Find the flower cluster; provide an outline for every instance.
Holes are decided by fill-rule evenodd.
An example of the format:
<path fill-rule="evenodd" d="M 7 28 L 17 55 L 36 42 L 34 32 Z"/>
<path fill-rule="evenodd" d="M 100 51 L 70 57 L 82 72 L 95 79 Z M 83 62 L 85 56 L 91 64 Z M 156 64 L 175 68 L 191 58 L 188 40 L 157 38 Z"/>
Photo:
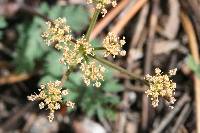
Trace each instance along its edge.
<path fill-rule="evenodd" d="M 94 49 L 91 45 L 85 38 L 84 35 L 82 38 L 77 40 L 77 42 L 72 45 L 69 44 L 65 46 L 62 48 L 60 49 L 63 49 L 63 56 L 60 60 L 61 63 L 67 65 L 72 66 L 76 66 L 76 65 L 81 63 L 83 60 L 85 56 L 90 55 L 95 55 L 94 53 Z"/>
<path fill-rule="evenodd" d="M 67 68 L 78 66 L 76 65 L 81 64 L 80 69 L 82 70 L 84 82 L 88 85 L 92 82 L 90 81 L 94 82 L 93 86 L 94 84 L 97 88 L 98 87 L 102 84 L 98 81 L 100 80 L 103 80 L 103 74 L 105 70 L 103 66 L 99 65 L 98 67 L 95 62 L 88 59 L 88 55 L 93 56 L 95 55 L 94 50 L 94 49 L 90 43 L 89 43 L 85 37 L 86 36 L 82 36 L 82 38 L 76 40 L 76 42 L 73 42 L 69 40 L 70 39 L 64 40 L 67 38 L 62 38 L 63 39 L 59 40 L 60 38 L 56 38 L 56 35 L 55 37 L 53 37 L 57 39 L 52 40 L 52 38 L 48 38 L 45 40 L 51 41 L 49 42 L 58 41 L 57 48 L 62 51 L 62 57 L 60 60 L 61 63 L 66 65 L 69 67 Z M 41 36 L 46 37 L 52 35 L 52 31 L 51 28 L 47 28 L 49 29 Z M 64 26 L 64 19 L 58 19 L 60 20 L 60 21 L 56 20 L 55 21 L 61 23 L 58 23 L 56 27 L 60 27 L 58 25 L 62 25 L 62 27 L 67 27 L 69 26 Z M 62 46 L 63 42 L 67 42 L 69 43 L 64 43 Z M 54 33 L 56 34 L 56 32 L 53 32 Z M 61 20 L 63 21 L 61 22 L 60 22 Z"/>
<path fill-rule="evenodd" d="M 88 63 L 82 63 L 80 69 L 82 70 L 83 74 L 83 78 L 86 85 L 89 85 L 91 81 L 96 82 L 93 85 L 97 87 L 100 87 L 101 83 L 100 84 L 99 80 L 103 80 L 103 74 L 105 70 L 105 68 L 101 65 L 97 66 L 97 64 L 93 61 L 91 61 L 91 62 L 87 64 Z"/>
<path fill-rule="evenodd" d="M 101 84 L 99 80 L 103 80 L 103 74 L 105 70 L 104 66 L 99 65 L 95 65 L 97 64 L 92 60 L 94 59 L 89 59 L 89 56 L 95 56 L 95 49 L 88 41 L 85 36 L 83 36 L 75 41 L 70 33 L 71 33 L 70 27 L 66 25 L 66 20 L 62 18 L 58 18 L 52 22 L 47 22 L 48 27 L 47 31 L 42 34 L 42 36 L 48 45 L 56 43 L 55 48 L 56 48 L 62 52 L 62 56 L 60 59 L 60 63 L 68 66 L 68 68 L 73 68 L 80 64 L 80 69 L 82 70 L 84 82 L 88 85 L 92 82 L 94 82 L 93 86 L 99 87 Z M 125 38 L 121 39 L 115 35 L 116 34 L 110 32 L 105 38 L 103 41 L 103 46 L 106 51 L 104 54 L 105 58 L 109 55 L 113 55 L 114 58 L 117 54 L 118 55 L 124 56 L 126 53 L 126 51 L 121 49 L 122 47 L 125 43 Z M 98 9 L 104 9 L 107 4 L 111 4 L 116 5 L 116 1 L 114 0 L 91 0 L 87 2 L 89 3 L 93 3 L 93 2 L 97 4 Z"/>
<path fill-rule="evenodd" d="M 44 39 L 48 46 L 54 44 L 59 50 L 59 46 L 57 46 L 57 44 L 64 43 L 65 43 L 71 40 L 72 38 L 70 27 L 67 25 L 66 24 L 66 19 L 62 18 L 59 18 L 57 19 L 52 22 L 49 21 L 46 23 L 48 27 L 46 32 L 43 33 L 42 36 Z"/>
<path fill-rule="evenodd" d="M 115 33 L 109 32 L 108 34 L 103 41 L 103 47 L 107 50 L 104 55 L 106 57 L 109 55 L 113 55 L 114 59 L 116 55 L 126 56 L 124 55 L 126 55 L 126 51 L 121 49 L 124 44 L 126 43 L 125 41 L 125 37 L 122 38 L 124 39 L 119 40 L 121 39 L 114 34 Z"/>
<path fill-rule="evenodd" d="M 33 101 L 41 101 L 39 105 L 40 110 L 41 109 L 45 108 L 45 105 L 50 111 L 49 115 L 48 117 L 50 122 L 52 122 L 54 118 L 54 113 L 55 111 L 60 109 L 61 105 L 62 103 L 63 105 L 63 99 L 62 97 L 67 95 L 69 94 L 68 90 L 63 90 L 61 86 L 61 82 L 60 81 L 56 81 L 54 82 L 50 82 L 44 85 L 41 85 L 41 89 L 40 87 L 39 92 L 41 93 L 29 96 L 28 95 L 28 100 Z M 67 107 L 71 107 L 74 108 L 74 103 L 70 101 L 69 101 L 65 103 Z"/>
<path fill-rule="evenodd" d="M 96 55 L 94 53 L 94 49 L 90 43 L 86 40 L 85 36 L 84 36 L 80 39 L 78 39 L 76 44 L 74 45 L 77 45 L 79 48 L 80 52 L 81 52 L 85 55 L 94 55 L 92 56 Z"/>
<path fill-rule="evenodd" d="M 63 54 L 62 58 L 60 60 L 61 64 L 69 65 L 68 66 L 68 67 L 72 66 L 76 66 L 77 64 L 82 63 L 80 62 L 84 59 L 83 58 L 79 52 L 78 47 L 75 45 L 71 46 L 65 46 L 62 48 L 63 52 L 62 54 Z"/>
<path fill-rule="evenodd" d="M 104 17 L 107 12 L 106 7 L 107 5 L 112 4 L 113 7 L 116 7 L 117 3 L 117 1 L 115 0 L 87 0 L 88 5 L 89 4 L 94 3 L 96 5 L 96 9 L 97 9 L 101 10 L 101 12 L 103 16 Z"/>
<path fill-rule="evenodd" d="M 158 68 L 156 68 L 155 71 L 156 76 L 150 76 L 148 73 L 145 77 L 145 81 L 146 80 L 148 81 L 150 86 L 148 90 L 145 91 L 146 95 L 150 97 L 153 107 L 157 107 L 159 102 L 159 97 L 161 97 L 165 99 L 169 104 L 174 104 L 174 103 L 176 100 L 174 96 L 175 94 L 176 83 L 175 83 L 169 78 L 172 76 L 176 74 L 177 69 L 173 69 L 169 71 L 169 74 L 162 74 L 161 70 Z M 171 106 L 170 106 L 170 107 L 174 108 Z"/>

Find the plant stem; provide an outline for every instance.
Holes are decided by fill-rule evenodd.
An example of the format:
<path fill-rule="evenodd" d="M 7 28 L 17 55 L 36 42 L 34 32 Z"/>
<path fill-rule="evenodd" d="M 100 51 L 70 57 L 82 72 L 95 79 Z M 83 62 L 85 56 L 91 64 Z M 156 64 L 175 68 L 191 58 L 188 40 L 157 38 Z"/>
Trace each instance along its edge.
<path fill-rule="evenodd" d="M 131 79 L 138 80 L 146 84 L 147 85 L 149 85 L 148 82 L 147 82 L 143 79 L 136 75 L 130 72 L 123 68 L 118 66 L 113 63 L 106 60 L 100 57 L 95 56 L 91 56 L 90 54 L 90 57 L 108 66 L 121 72 L 124 73 L 130 77 Z"/>
<path fill-rule="evenodd" d="M 61 86 L 64 86 L 65 79 L 66 81 L 68 77 L 73 70 L 73 68 L 68 68 L 70 69 L 66 69 L 63 74 L 61 80 Z"/>
<path fill-rule="evenodd" d="M 94 47 L 94 50 L 97 50 L 95 51 L 100 50 L 107 50 L 103 47 Z"/>
<path fill-rule="evenodd" d="M 100 10 L 96 9 L 94 13 L 90 24 L 88 30 L 86 34 L 86 39 L 89 41 L 90 36 L 92 31 L 93 30 L 97 20 L 98 16 L 100 12 Z"/>

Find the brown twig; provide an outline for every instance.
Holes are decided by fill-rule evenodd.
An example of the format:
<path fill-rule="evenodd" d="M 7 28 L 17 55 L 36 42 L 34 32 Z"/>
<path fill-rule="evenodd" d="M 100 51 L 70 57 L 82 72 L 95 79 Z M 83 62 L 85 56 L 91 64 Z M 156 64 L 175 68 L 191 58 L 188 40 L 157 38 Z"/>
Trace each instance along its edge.
<path fill-rule="evenodd" d="M 0 63 L 0 68 L 2 69 L 3 68 L 7 68 L 7 69 L 11 67 L 11 64 L 7 61 L 1 60 Z"/>
<path fill-rule="evenodd" d="M 194 23 L 195 30 L 198 37 L 199 38 L 197 38 L 200 43 L 200 7 L 199 9 L 200 4 L 199 0 L 191 0 L 193 1 L 189 0 L 179 0 L 184 10 L 187 11 L 188 14 L 192 14 L 190 16 Z"/>
<path fill-rule="evenodd" d="M 148 36 L 146 52 L 145 59 L 145 66 L 144 71 L 145 75 L 151 73 L 152 65 L 152 58 L 153 54 L 154 42 L 155 35 L 157 22 L 158 16 L 158 12 L 159 0 L 154 0 L 153 2 L 152 13 L 150 17 L 150 27 Z M 142 114 L 142 128 L 145 132 L 146 128 L 147 130 L 148 124 L 149 115 L 148 117 L 149 110 L 149 107 L 148 100 L 145 94 L 143 94 L 143 102 L 142 109 L 143 107 Z"/>
<path fill-rule="evenodd" d="M 184 104 L 190 100 L 189 96 L 186 94 L 184 94 L 179 100 L 176 104 L 174 109 L 169 112 L 163 119 L 158 127 L 157 127 L 151 132 L 154 133 L 162 133 L 162 132 L 168 124 L 172 121 L 174 117 L 181 109 L 184 105 Z"/>
<path fill-rule="evenodd" d="M 124 14 L 124 18 L 123 16 L 112 29 L 111 32 L 116 33 L 114 34 L 119 34 L 120 32 L 130 20 L 135 14 L 136 16 L 136 14 L 143 6 L 148 0 L 138 0 L 130 9 L 126 14 L 125 16 Z"/>
<path fill-rule="evenodd" d="M 1 125 L 1 128 L 5 130 L 9 130 L 12 125 L 16 122 L 17 122 L 18 119 L 24 115 L 24 113 L 28 111 L 28 109 L 29 109 L 35 104 L 31 103 L 26 104 L 24 107 L 19 107 L 17 111 L 17 113 L 15 113 L 11 116 L 9 116 L 11 117 L 2 124 L 4 125 Z"/>
<path fill-rule="evenodd" d="M 31 75 L 24 73 L 20 74 L 11 74 L 6 76 L 0 77 L 0 85 L 9 84 L 11 84 L 19 82 L 26 80 L 28 80 L 31 76 Z"/>
<path fill-rule="evenodd" d="M 135 31 L 133 36 L 132 39 L 131 43 L 132 47 L 134 47 L 138 46 L 138 43 L 141 37 L 141 35 L 144 29 L 144 27 L 146 23 L 147 18 L 149 10 L 149 4 L 147 3 L 143 8 L 140 14 L 139 19 L 137 23 Z"/>
<path fill-rule="evenodd" d="M 141 36 L 143 31 L 144 31 L 144 27 L 145 23 L 149 8 L 149 4 L 146 4 L 143 8 L 140 15 L 137 26 L 136 27 L 135 34 L 133 36 L 132 42 L 130 46 L 130 48 L 128 52 L 127 63 L 127 69 L 130 71 L 132 71 L 133 64 L 135 64 L 135 51 L 134 53 L 136 45 L 140 42 L 142 38 L 147 38 L 143 36 Z M 129 89 L 137 91 L 139 90 L 140 92 L 144 92 L 144 88 L 143 90 L 137 89 L 134 88 L 136 87 L 133 87 L 130 81 L 131 80 L 126 80 L 125 83 L 126 88 L 128 87 Z M 140 51 L 139 50 L 141 47 L 136 50 Z M 144 33 L 143 35 L 145 35 Z M 145 42 L 145 39 L 144 40 Z"/>
<path fill-rule="evenodd" d="M 145 92 L 145 87 L 139 86 L 140 85 L 136 86 L 138 85 L 133 85 L 129 82 L 125 82 L 125 85 L 126 91 L 131 91 L 143 93 Z"/>
<path fill-rule="evenodd" d="M 193 29 L 193 25 L 191 21 L 187 15 L 182 11 L 180 15 L 182 21 L 183 27 L 188 37 L 189 41 L 189 46 L 191 51 L 191 55 L 192 54 L 194 59 L 197 64 L 199 64 L 199 58 L 198 45 L 196 37 L 194 27 Z"/>
<path fill-rule="evenodd" d="M 4 102 L 12 105 L 19 105 L 19 102 L 16 98 L 9 95 L 4 95 L 6 94 L 2 95 L 4 94 L 0 95 L 0 99 Z"/>
<path fill-rule="evenodd" d="M 160 34 L 171 40 L 175 38 L 178 32 L 180 23 L 179 15 L 180 13 L 180 6 L 178 0 L 168 0 L 169 13 L 169 17 L 168 18 L 164 24 L 164 29 L 160 31 Z"/>
<path fill-rule="evenodd" d="M 194 28 L 193 27 L 192 23 L 187 15 L 182 11 L 180 15 L 182 21 L 183 27 L 188 37 L 189 42 L 189 46 L 193 57 L 196 63 L 199 64 L 199 58 L 198 45 L 196 37 Z M 199 89 L 200 85 L 200 79 L 198 77 L 194 76 L 194 84 L 195 82 L 194 88 L 195 92 L 196 108 L 196 116 L 197 132 L 200 132 L 200 87 Z"/>
<path fill-rule="evenodd" d="M 124 133 L 125 126 L 127 121 L 127 111 L 129 108 L 130 104 L 127 102 L 129 101 L 128 94 L 127 92 L 124 92 L 123 97 L 123 102 L 122 100 L 121 107 L 119 108 L 123 108 L 124 111 L 122 111 L 118 113 L 118 117 L 115 124 L 115 131 L 113 132 L 118 133 Z"/>
<path fill-rule="evenodd" d="M 173 128 L 172 127 L 171 133 L 177 133 L 177 129 L 183 124 L 184 124 L 184 123 L 188 117 L 191 111 L 191 107 L 189 103 L 187 104 L 186 104 L 181 112 L 181 113 L 178 118 L 177 117 L 176 123 Z"/>
<path fill-rule="evenodd" d="M 133 38 L 131 42 L 130 48 L 128 52 L 127 63 L 127 69 L 130 71 L 132 71 L 133 64 L 135 64 L 135 51 L 134 53 L 136 45 L 138 46 L 138 45 L 143 43 L 144 42 L 146 37 L 143 36 L 147 34 L 142 34 L 144 31 L 145 30 L 144 27 L 146 20 L 147 15 L 149 10 L 149 4 L 146 4 L 143 8 L 140 14 L 140 16 L 137 24 L 136 29 L 132 38 Z M 145 92 L 144 91 L 145 88 L 141 89 L 140 86 L 137 90 L 137 87 L 133 86 L 130 81 L 131 80 L 125 80 L 125 87 L 129 89 L 129 90 L 141 92 Z M 142 46 L 140 46 L 140 47 L 136 49 L 139 51 L 140 48 L 142 48 Z M 142 43 L 139 42 L 143 41 L 142 42 Z"/>

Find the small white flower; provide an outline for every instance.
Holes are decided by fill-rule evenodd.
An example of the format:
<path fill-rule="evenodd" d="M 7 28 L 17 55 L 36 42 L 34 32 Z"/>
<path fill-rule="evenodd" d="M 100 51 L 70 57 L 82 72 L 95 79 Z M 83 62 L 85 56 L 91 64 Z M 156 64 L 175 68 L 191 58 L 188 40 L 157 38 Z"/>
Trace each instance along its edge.
<path fill-rule="evenodd" d="M 55 108 L 54 106 L 55 110 L 61 109 L 60 108 L 60 104 L 59 103 L 55 103 Z"/>
<path fill-rule="evenodd" d="M 69 100 L 66 104 L 67 108 L 68 107 L 74 108 L 75 105 L 76 104 L 70 101 Z"/>
<path fill-rule="evenodd" d="M 44 108 L 44 103 L 42 101 L 39 105 L 39 108 L 42 109 Z"/>
<path fill-rule="evenodd" d="M 62 95 L 68 95 L 69 94 L 68 90 L 62 90 Z"/>

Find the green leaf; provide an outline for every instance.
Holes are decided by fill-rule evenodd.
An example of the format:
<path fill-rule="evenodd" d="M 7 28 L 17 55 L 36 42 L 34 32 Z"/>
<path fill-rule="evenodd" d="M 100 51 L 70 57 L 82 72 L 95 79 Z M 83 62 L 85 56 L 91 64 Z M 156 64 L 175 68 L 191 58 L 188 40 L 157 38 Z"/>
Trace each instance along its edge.
<path fill-rule="evenodd" d="M 35 23 L 37 28 L 38 28 L 38 31 L 40 34 L 36 35 L 42 39 L 40 35 L 42 34 L 41 33 L 46 29 L 45 25 L 46 27 L 45 23 L 46 22 L 42 19 L 38 17 L 36 17 L 33 19 L 33 23 Z"/>
<path fill-rule="evenodd" d="M 21 56 L 21 58 L 19 54 L 16 58 L 15 56 L 14 64 L 16 65 L 15 71 L 18 73 L 22 72 L 26 72 L 26 71 L 30 72 L 34 69 L 35 65 L 35 63 L 34 62 L 30 60 L 25 57 Z"/>
<path fill-rule="evenodd" d="M 117 84 L 117 80 L 112 80 L 110 81 L 105 83 L 102 89 L 106 92 L 115 93 L 119 92 L 123 90 L 122 87 L 123 86 L 118 83 Z"/>
<path fill-rule="evenodd" d="M 67 19 L 67 23 L 71 28 L 72 30 L 76 32 L 80 32 L 84 29 L 86 28 L 86 27 L 89 23 L 89 14 L 85 7 L 78 5 L 74 5 L 64 6 L 56 5 L 51 8 L 45 3 L 43 3 L 40 7 L 39 11 L 43 13 L 44 13 L 48 12 L 48 16 L 52 19 L 55 19 L 59 17 L 65 17 Z"/>
<path fill-rule="evenodd" d="M 55 81 L 56 79 L 50 75 L 46 75 L 42 77 L 39 82 L 39 86 L 41 84 L 45 84 L 51 81 Z"/>
<path fill-rule="evenodd" d="M 77 89 L 77 85 L 76 85 L 73 83 L 69 81 L 66 81 L 64 85 L 64 87 L 69 89 L 72 90 Z"/>
<path fill-rule="evenodd" d="M 108 81 L 112 80 L 113 78 L 113 70 L 111 68 L 107 67 L 106 68 L 106 72 L 105 70 L 104 78 L 105 82 Z"/>
<path fill-rule="evenodd" d="M 82 76 L 80 72 L 78 72 L 74 73 L 76 72 L 72 73 L 69 75 L 69 80 L 73 83 L 78 86 L 81 86 L 82 84 Z"/>
<path fill-rule="evenodd" d="M 1 16 L 0 17 L 0 28 L 1 30 L 1 28 L 5 28 L 7 25 L 7 23 L 5 19 Z M 0 30 L 0 38 L 1 39 L 3 35 L 3 32 Z"/>
<path fill-rule="evenodd" d="M 200 64 L 196 64 L 194 59 L 190 54 L 187 59 L 187 64 L 190 69 L 195 73 L 198 78 L 200 78 Z"/>
<path fill-rule="evenodd" d="M 100 120 L 103 118 L 104 118 L 104 109 L 100 104 L 99 106 L 98 104 L 97 108 L 96 112 L 97 110 L 97 115 Z"/>
<path fill-rule="evenodd" d="M 63 74 L 64 70 L 64 65 L 60 64 L 59 59 L 59 57 L 60 59 L 62 55 L 58 52 L 56 51 L 51 51 L 47 56 L 45 60 L 46 60 L 45 67 L 45 71 L 50 74 L 56 77 L 59 77 Z"/>
<path fill-rule="evenodd" d="M 198 66 L 195 62 L 192 56 L 190 54 L 187 59 L 187 64 L 189 68 L 193 71 L 196 71 L 198 67 Z"/>
<path fill-rule="evenodd" d="M 197 69 L 195 72 L 195 73 L 199 79 L 200 77 L 200 64 L 199 66 L 198 64 Z"/>
<path fill-rule="evenodd" d="M 5 28 L 7 25 L 7 23 L 5 19 L 1 16 L 0 17 L 0 28 Z"/>
<path fill-rule="evenodd" d="M 107 109 L 104 109 L 105 117 L 109 120 L 114 121 L 116 117 L 116 112 L 113 110 L 109 108 L 105 108 Z"/>
<path fill-rule="evenodd" d="M 100 47 L 101 45 L 101 41 L 99 39 L 95 39 L 91 41 L 92 46 L 95 47 Z"/>
<path fill-rule="evenodd" d="M 96 114 L 97 106 L 93 104 L 94 105 L 89 106 L 87 109 L 86 115 L 89 117 L 91 117 L 95 115 Z"/>
<path fill-rule="evenodd" d="M 103 101 L 102 101 L 104 104 L 107 103 L 105 104 L 110 103 L 113 105 L 116 105 L 120 103 L 120 101 L 119 97 L 115 95 L 110 95 L 112 96 L 105 96 L 103 97 Z"/>
<path fill-rule="evenodd" d="M 31 37 L 33 38 L 30 38 L 27 42 L 26 50 L 24 51 L 24 55 L 28 60 L 33 61 L 34 61 L 42 56 L 45 50 L 41 47 L 40 43 L 37 43 L 40 41 L 35 37 Z"/>
<path fill-rule="evenodd" d="M 81 32 L 82 30 L 86 28 L 86 27 L 89 23 L 89 15 L 87 10 L 83 6 L 71 5 L 70 6 L 66 6 L 66 7 L 63 11 L 62 9 L 63 16 L 66 16 L 67 20 L 67 22 L 73 31 L 77 32 Z"/>
<path fill-rule="evenodd" d="M 51 19 L 55 19 L 59 17 L 65 17 L 61 15 L 63 11 L 63 10 L 62 6 L 56 5 L 54 6 L 49 10 L 49 14 L 48 15 Z"/>
<path fill-rule="evenodd" d="M 65 102 L 69 100 L 73 101 L 73 102 L 77 100 L 79 95 L 77 92 L 70 91 L 68 95 L 67 96 L 63 96 L 63 102 Z"/>
<path fill-rule="evenodd" d="M 45 14 L 49 12 L 50 9 L 48 4 L 45 2 L 43 2 L 40 6 L 38 10 L 41 14 Z"/>
<path fill-rule="evenodd" d="M 25 71 L 33 71 L 36 61 L 40 59 L 49 49 L 45 45 L 41 37 L 40 38 L 41 33 L 42 25 L 36 22 L 41 21 L 35 17 L 31 23 L 20 24 L 17 28 L 19 34 L 19 38 L 17 44 L 16 52 L 14 56 L 15 58 L 14 63 L 15 61 L 16 66 L 16 70 L 20 72 Z"/>

